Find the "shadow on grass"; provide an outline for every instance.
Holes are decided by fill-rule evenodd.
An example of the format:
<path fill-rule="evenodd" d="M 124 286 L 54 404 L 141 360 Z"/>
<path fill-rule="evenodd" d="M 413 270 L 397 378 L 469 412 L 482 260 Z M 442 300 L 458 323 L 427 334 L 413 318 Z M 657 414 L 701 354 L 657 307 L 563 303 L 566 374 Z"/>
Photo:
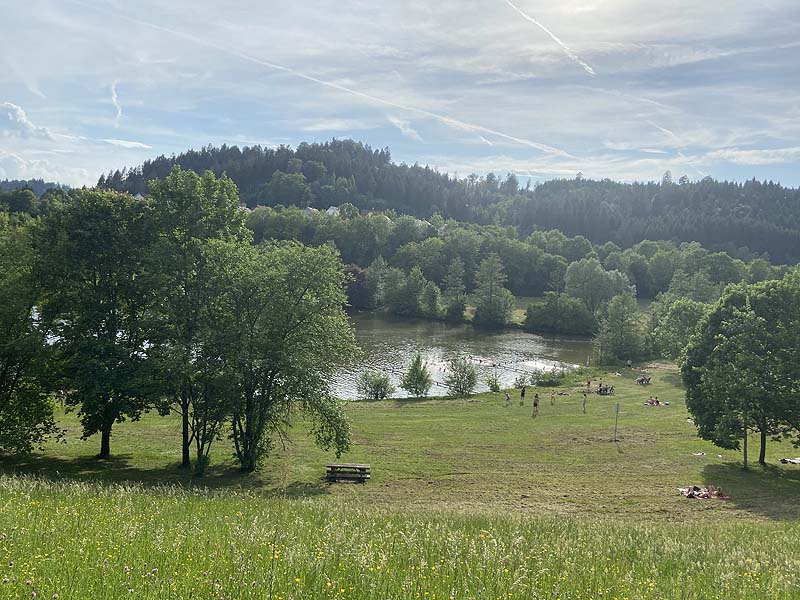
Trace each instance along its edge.
<path fill-rule="evenodd" d="M 78 480 L 103 484 L 134 483 L 156 488 L 166 485 L 176 485 L 189 489 L 194 488 L 244 490 L 260 490 L 266 496 L 282 496 L 296 498 L 328 494 L 327 486 L 323 483 L 291 482 L 285 485 L 279 485 L 271 481 L 269 473 L 244 473 L 231 464 L 211 464 L 202 477 L 196 477 L 190 469 L 183 469 L 176 463 L 145 469 L 133 466 L 129 454 L 114 455 L 110 458 L 101 460 L 94 457 L 82 457 L 70 459 L 36 454 L 18 457 L 0 456 L 0 473 L 34 476 L 51 481 Z"/>
<path fill-rule="evenodd" d="M 719 486 L 726 495 L 730 497 L 727 501 L 733 504 L 736 508 L 775 520 L 800 520 L 800 468 L 790 468 L 772 465 L 752 465 L 746 472 L 738 462 L 707 465 L 703 471 L 705 479 L 704 483 Z"/>
<path fill-rule="evenodd" d="M 680 390 L 684 390 L 683 382 L 680 374 L 676 373 L 660 373 L 659 377 L 662 382 L 675 387 Z"/>

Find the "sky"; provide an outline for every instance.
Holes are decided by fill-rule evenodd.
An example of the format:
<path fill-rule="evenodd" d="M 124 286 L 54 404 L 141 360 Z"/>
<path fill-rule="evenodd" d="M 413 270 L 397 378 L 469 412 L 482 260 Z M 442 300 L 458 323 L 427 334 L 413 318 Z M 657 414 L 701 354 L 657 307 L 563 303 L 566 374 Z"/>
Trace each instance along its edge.
<path fill-rule="evenodd" d="M 94 184 L 101 173 L 209 144 L 278 146 L 350 137 L 378 148 L 389 147 L 396 162 L 421 163 L 458 176 L 513 173 L 524 183 L 583 174 L 586 178 L 655 181 L 668 169 L 676 178 L 767 179 L 800 186 L 800 3 L 796 0 L 451 0 L 239 0 L 229 3 L 201 0 L 0 0 L 0 178 L 42 178 L 76 186 Z"/>

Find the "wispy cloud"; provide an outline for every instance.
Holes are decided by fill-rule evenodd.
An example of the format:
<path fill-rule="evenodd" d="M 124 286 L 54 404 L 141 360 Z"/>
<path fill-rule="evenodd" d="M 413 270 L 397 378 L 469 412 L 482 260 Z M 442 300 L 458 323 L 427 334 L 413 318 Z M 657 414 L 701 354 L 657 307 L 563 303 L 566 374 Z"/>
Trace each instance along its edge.
<path fill-rule="evenodd" d="M 766 165 L 790 163 L 800 160 L 800 146 L 769 149 L 750 149 L 728 148 L 716 150 L 707 154 L 709 158 L 724 160 L 732 163 L 746 165 Z"/>
<path fill-rule="evenodd" d="M 421 143 L 423 140 L 419 133 L 410 125 L 408 121 L 394 116 L 389 115 L 387 118 L 403 135 Z"/>
<path fill-rule="evenodd" d="M 548 35 L 551 39 L 557 43 L 568 57 L 582 67 L 589 75 L 596 76 L 595 70 L 576 54 L 560 39 L 551 31 L 540 22 L 529 15 L 509 0 L 503 1 L 524 18 L 538 27 Z"/>
<path fill-rule="evenodd" d="M 111 85 L 111 101 L 117 112 L 115 119 L 115 127 L 119 127 L 119 126 L 123 111 L 118 99 L 118 95 L 117 90 L 118 80 L 115 80 Z"/>
<path fill-rule="evenodd" d="M 117 14 L 118 17 L 130 22 L 177 37 L 260 66 L 285 73 L 298 78 L 366 100 L 370 102 L 426 116 L 454 128 L 481 133 L 487 133 L 500 138 L 550 154 L 565 156 L 570 156 L 567 152 L 549 145 L 515 136 L 477 124 L 466 122 L 450 116 L 393 101 L 334 82 L 318 78 L 296 69 L 256 57 L 228 46 L 218 44 L 192 34 L 177 30 L 122 14 Z M 96 11 L 97 7 L 77 0 L 73 0 L 74 3 L 89 9 Z"/>
<path fill-rule="evenodd" d="M 115 139 L 101 139 L 100 141 L 116 146 L 125 148 L 134 149 L 151 149 L 152 146 L 139 142 L 126 140 Z"/>
<path fill-rule="evenodd" d="M 301 130 L 308 132 L 346 132 L 371 128 L 365 123 L 357 120 L 347 119 L 321 119 L 312 121 L 302 125 Z"/>
<path fill-rule="evenodd" d="M 10 102 L 3 102 L 0 106 L 0 117 L 4 111 L 6 119 L 0 118 L 0 131 L 4 135 L 15 135 L 26 138 L 38 138 L 52 140 L 54 135 L 45 127 L 35 125 L 29 118 L 25 110 L 21 107 Z"/>

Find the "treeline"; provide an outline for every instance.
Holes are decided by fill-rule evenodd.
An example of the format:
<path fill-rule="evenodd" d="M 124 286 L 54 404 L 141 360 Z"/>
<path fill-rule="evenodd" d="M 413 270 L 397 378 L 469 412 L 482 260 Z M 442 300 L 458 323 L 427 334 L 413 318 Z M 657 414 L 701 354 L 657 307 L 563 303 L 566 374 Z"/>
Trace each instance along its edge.
<path fill-rule="evenodd" d="M 97 185 L 115 190 L 146 194 L 149 180 L 164 178 L 175 164 L 200 173 L 208 169 L 219 175 L 226 173 L 239 187 L 243 200 L 250 206 L 296 205 L 323 208 L 348 202 L 363 210 L 391 210 L 427 219 L 438 213 L 447 218 L 486 225 L 515 226 L 524 237 L 536 230 L 558 229 L 571 236 L 582 235 L 595 244 L 612 242 L 624 249 L 643 239 L 699 242 L 705 247 L 747 260 L 761 254 L 776 264 L 800 262 L 800 190 L 769 182 L 719 182 L 707 177 L 694 183 L 684 176 L 675 181 L 669 172 L 658 182 L 630 184 L 577 178 L 548 181 L 531 189 L 521 189 L 515 175 L 457 178 L 420 165 L 394 164 L 388 149 L 376 150 L 352 140 L 334 140 L 325 143 L 273 148 L 225 146 L 201 148 L 170 157 L 160 156 L 137 167 L 102 175 Z"/>
<path fill-rule="evenodd" d="M 67 188 L 51 187 L 44 190 L 41 195 L 37 195 L 36 191 L 31 187 L 24 185 L 19 187 L 10 186 L 7 191 L 0 190 L 0 212 L 5 212 L 36 216 L 47 214 L 53 206 L 62 202 L 67 195 Z M 27 184 L 31 182 L 19 182 Z"/>
<path fill-rule="evenodd" d="M 30 190 L 39 198 L 49 190 L 68 190 L 70 187 L 59 183 L 45 181 L 39 177 L 39 179 L 19 180 L 0 180 L 0 192 L 5 192 L 26 189 Z"/>
<path fill-rule="evenodd" d="M 544 296 L 544 301 L 535 301 L 528 309 L 524 325 L 533 331 L 590 335 L 597 331 L 604 307 L 614 296 L 625 293 L 635 297 L 653 299 L 685 298 L 704 303 L 716 301 L 727 284 L 777 279 L 787 270 L 758 257 L 747 262 L 723 253 L 712 253 L 699 244 L 644 240 L 625 250 L 609 242 L 595 246 L 582 236 L 568 237 L 558 230 L 536 231 L 522 239 L 515 228 L 461 223 L 435 215 L 428 221 L 391 212 L 362 214 L 352 205 L 344 204 L 333 214 L 294 207 L 258 207 L 246 219 L 256 241 L 297 239 L 308 245 L 334 244 L 347 264 L 353 281 L 347 290 L 351 305 L 361 308 L 385 307 L 396 314 L 463 320 L 468 303 L 476 308 L 474 322 L 492 326 L 508 325 L 516 296 Z"/>
<path fill-rule="evenodd" d="M 349 426 L 328 385 L 332 375 L 355 355 L 357 347 L 344 306 L 345 270 L 335 250 L 329 246 L 307 247 L 295 241 L 253 244 L 233 181 L 207 173 L 202 176 L 175 168 L 165 179 L 153 183 L 147 199 L 111 191 L 81 189 L 69 192 L 37 219 L 23 213 L 0 212 L 0 452 L 28 452 L 59 431 L 53 417 L 53 397 L 57 395 L 79 409 L 84 438 L 100 434 L 100 459 L 110 456 L 113 425 L 126 420 L 137 420 L 145 411 L 178 412 L 182 423 L 182 464 L 205 470 L 211 445 L 227 433 L 243 470 L 251 472 L 297 416 L 306 419 L 319 446 L 342 452 L 349 446 Z"/>

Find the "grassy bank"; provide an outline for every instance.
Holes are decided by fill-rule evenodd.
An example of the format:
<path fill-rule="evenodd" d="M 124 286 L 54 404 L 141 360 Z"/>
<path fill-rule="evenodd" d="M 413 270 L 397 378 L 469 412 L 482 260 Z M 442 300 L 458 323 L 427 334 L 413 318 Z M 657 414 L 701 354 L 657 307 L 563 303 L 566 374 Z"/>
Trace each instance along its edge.
<path fill-rule="evenodd" d="M 797 525 L 769 524 L 686 525 L 630 523 L 601 520 L 475 516 L 369 507 L 357 501 L 268 499 L 254 492 L 198 494 L 175 488 L 106 487 L 90 484 L 62 484 L 2 477 L 0 519 L 2 558 L 0 593 L 4 598 L 53 598 L 204 598 L 551 598 L 574 599 L 603 598 L 794 598 L 800 581 L 800 529 Z"/>
<path fill-rule="evenodd" d="M 800 468 L 776 463 L 780 456 L 793 454 L 790 446 L 771 443 L 767 459 L 773 466 L 742 472 L 739 453 L 721 451 L 698 439 L 685 411 L 682 392 L 674 369 L 653 370 L 654 384 L 646 389 L 634 384 L 635 371 L 602 376 L 618 390 L 614 398 L 591 395 L 584 415 L 578 387 L 564 387 L 551 405 L 549 390 L 541 390 L 540 416 L 531 418 L 531 388 L 523 407 L 517 391 L 508 407 L 501 392 L 470 398 L 351 403 L 347 409 L 353 425 L 354 448 L 345 460 L 371 463 L 374 477 L 367 485 L 325 484 L 321 479 L 330 456 L 311 446 L 299 423 L 286 447 L 279 447 L 257 475 L 241 475 L 235 469 L 226 440 L 217 442 L 208 477 L 198 483 L 179 469 L 179 420 L 148 415 L 141 422 L 116 425 L 112 441 L 113 460 L 96 462 L 97 440 L 81 441 L 75 414 L 63 415 L 67 444 L 51 444 L 42 455 L 0 461 L 0 572 L 0 597 L 93 598 L 296 598 L 308 597 L 419 598 L 793 598 L 800 587 Z M 731 497 L 727 500 L 688 500 L 676 488 L 691 484 L 716 484 Z M 642 404 L 650 393 L 671 405 L 657 408 Z M 612 442 L 616 401 L 620 403 L 618 442 Z"/>

